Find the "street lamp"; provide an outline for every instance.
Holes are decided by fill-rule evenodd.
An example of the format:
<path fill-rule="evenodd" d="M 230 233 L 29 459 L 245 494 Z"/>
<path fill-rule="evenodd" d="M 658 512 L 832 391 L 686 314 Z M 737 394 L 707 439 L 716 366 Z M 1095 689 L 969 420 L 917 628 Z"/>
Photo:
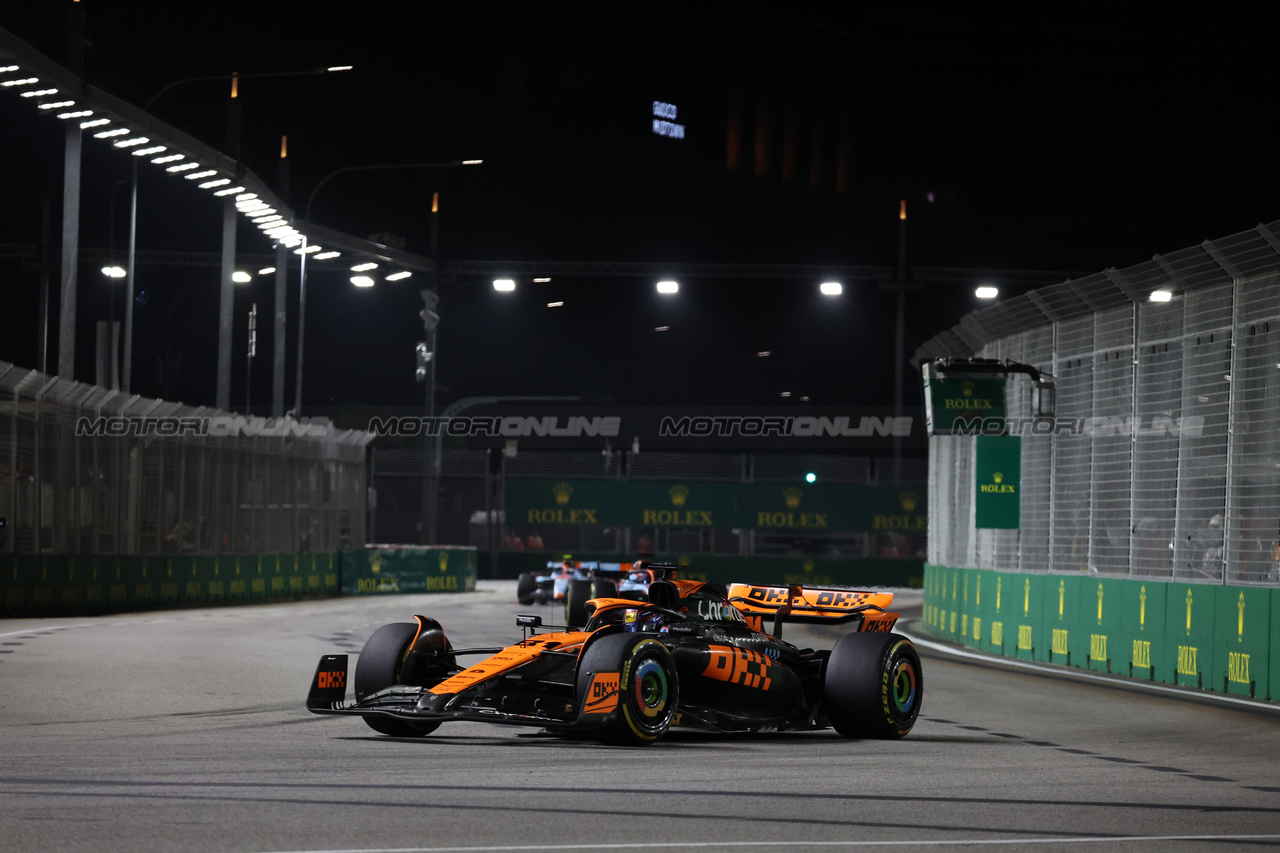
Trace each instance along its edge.
<path fill-rule="evenodd" d="M 425 163 L 396 164 L 384 165 L 363 165 L 343 167 L 328 173 L 316 184 L 309 195 L 304 212 L 304 227 L 308 230 L 311 223 L 311 207 L 318 192 L 328 181 L 340 174 L 357 171 L 415 170 L 482 164 L 481 159 Z M 301 417 L 305 320 L 305 303 L 308 248 L 307 237 L 304 231 L 299 251 L 300 259 L 299 318 L 297 344 L 294 417 Z M 355 283 L 359 286 L 372 286 L 371 277 L 368 284 Z"/>
<path fill-rule="evenodd" d="M 131 378 L 133 319 L 137 241 L 138 185 L 138 157 L 133 157 L 131 164 L 131 202 L 126 286 L 127 292 L 123 370 L 123 389 L 127 392 L 131 390 Z M 225 74 L 190 77 L 173 81 L 158 90 L 144 103 L 143 112 L 149 113 L 153 104 L 159 97 L 177 86 L 195 82 L 232 81 L 232 104 L 236 102 L 238 95 L 238 83 L 239 79 L 278 77 L 309 76 L 352 70 L 352 66 L 330 66 L 303 71 L 267 72 L 241 74 L 236 72 Z M 239 127 L 233 110 L 229 105 L 228 118 L 228 133 L 237 137 L 228 141 L 235 150 L 229 152 L 234 159 L 239 159 L 238 143 Z M 228 216 L 223 218 L 225 229 Z M 223 275 L 228 275 L 228 271 L 224 268 Z"/>

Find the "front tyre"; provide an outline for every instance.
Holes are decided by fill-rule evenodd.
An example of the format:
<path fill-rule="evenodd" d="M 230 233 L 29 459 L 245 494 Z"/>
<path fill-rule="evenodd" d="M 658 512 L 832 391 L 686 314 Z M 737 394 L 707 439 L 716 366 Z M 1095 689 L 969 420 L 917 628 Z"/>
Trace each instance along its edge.
<path fill-rule="evenodd" d="M 367 641 L 357 660 L 354 678 L 355 697 L 358 702 L 379 691 L 401 683 L 401 669 L 410 646 L 419 629 L 417 623 L 395 623 L 381 626 Z M 399 737 L 422 737 L 439 727 L 439 722 L 412 722 L 379 715 L 369 715 L 361 717 L 369 727 L 382 734 Z"/>
<path fill-rule="evenodd" d="M 918 653 L 909 639 L 899 634 L 857 633 L 843 636 L 831 651 L 823 677 L 825 707 L 832 726 L 845 737 L 901 738 L 911 730 L 919 716 L 923 691 L 922 667 Z"/>
<path fill-rule="evenodd" d="M 517 600 L 520 605 L 528 605 L 533 604 L 537 595 L 537 580 L 535 575 L 531 573 L 523 573 L 518 576 L 517 587 Z"/>
<path fill-rule="evenodd" d="M 579 628 L 586 624 L 588 617 L 586 602 L 593 597 L 592 581 L 588 579 L 581 580 L 575 579 L 570 579 L 567 584 L 565 596 L 565 612 L 566 624 L 572 628 Z"/>
<path fill-rule="evenodd" d="M 604 743 L 634 746 L 650 745 L 665 735 L 676 715 L 679 699 L 679 678 L 672 656 L 665 646 L 654 637 L 629 632 L 608 635 L 595 640 L 587 649 L 579 666 L 577 678 L 577 697 L 580 708 L 588 700 L 586 693 L 598 672 L 618 673 L 619 692 L 616 712 L 610 721 L 595 732 L 596 737 Z"/>

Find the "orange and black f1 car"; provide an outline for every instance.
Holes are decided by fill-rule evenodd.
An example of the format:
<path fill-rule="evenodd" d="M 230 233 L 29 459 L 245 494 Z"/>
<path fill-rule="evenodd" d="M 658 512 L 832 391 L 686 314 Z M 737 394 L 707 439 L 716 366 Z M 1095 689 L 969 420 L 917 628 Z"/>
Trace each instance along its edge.
<path fill-rule="evenodd" d="M 525 638 L 506 648 L 454 649 L 440 623 L 425 617 L 380 627 L 369 639 L 358 658 L 354 676 L 354 702 L 347 702 L 347 655 L 324 655 L 311 684 L 306 707 L 317 714 L 359 715 L 378 733 L 403 737 L 423 736 L 450 719 L 537 726 L 562 733 L 584 733 L 610 743 L 642 745 L 654 742 L 675 725 L 722 732 L 802 730 L 830 727 L 848 737 L 900 738 L 910 731 L 920 713 L 923 685 L 920 658 L 910 639 L 891 631 L 899 614 L 887 612 L 892 593 L 734 583 L 725 594 L 702 582 L 671 579 L 677 567 L 648 564 L 659 578 L 650 587 L 649 602 L 605 598 L 588 601 L 589 617 L 583 627 L 541 632 L 540 616 L 517 616 Z M 802 649 L 780 639 L 785 622 L 845 624 L 854 628 L 827 650 Z M 459 657 L 485 656 L 471 667 L 458 664 Z"/>

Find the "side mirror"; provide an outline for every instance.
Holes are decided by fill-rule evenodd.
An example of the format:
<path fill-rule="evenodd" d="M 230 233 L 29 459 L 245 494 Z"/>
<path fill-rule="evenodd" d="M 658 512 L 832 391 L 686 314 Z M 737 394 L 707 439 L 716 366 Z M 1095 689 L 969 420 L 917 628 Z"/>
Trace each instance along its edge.
<path fill-rule="evenodd" d="M 532 629 L 543 626 L 541 616 L 535 615 L 516 615 L 516 625 L 524 629 Z"/>

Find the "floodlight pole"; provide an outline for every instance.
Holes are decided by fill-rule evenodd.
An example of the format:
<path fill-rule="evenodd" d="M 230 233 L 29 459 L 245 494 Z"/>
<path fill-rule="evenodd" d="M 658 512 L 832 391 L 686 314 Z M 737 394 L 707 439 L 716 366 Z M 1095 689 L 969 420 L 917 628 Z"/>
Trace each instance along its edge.
<path fill-rule="evenodd" d="M 480 162 L 456 160 L 443 162 L 373 165 L 362 165 L 342 167 L 327 174 L 318 181 L 309 195 L 304 211 L 302 231 L 303 235 L 300 251 L 299 321 L 297 339 L 294 417 L 302 417 L 302 399 L 306 293 L 308 244 L 306 232 L 310 229 L 312 204 L 319 190 L 331 179 L 341 174 L 358 171 L 383 171 L 442 168 L 465 165 Z"/>
<path fill-rule="evenodd" d="M 177 86 L 195 82 L 233 82 L 233 93 L 228 108 L 228 144 L 233 147 L 232 158 L 239 161 L 239 116 L 236 83 L 239 79 L 277 77 L 310 76 L 351 69 L 337 66 L 330 68 L 317 68 L 304 71 L 264 72 L 241 74 L 236 72 L 183 78 L 171 82 L 154 93 L 144 104 L 143 111 L 149 113 L 154 102 L 162 95 Z M 130 230 L 126 277 L 127 299 L 123 364 L 124 372 L 122 387 L 125 392 L 131 391 L 132 339 L 133 335 L 133 304 L 135 299 L 137 242 L 136 227 L 138 207 L 138 163 L 134 156 L 131 169 L 131 193 Z M 223 409 L 229 409 L 230 315 L 225 319 L 220 317 L 219 362 L 217 405 Z M 235 234 L 234 200 L 229 196 L 224 207 L 222 270 L 224 296 L 231 283 L 231 276 L 234 270 Z M 228 241 L 228 228 L 232 232 Z M 225 359 L 226 371 L 222 370 Z M 233 128 L 235 136 L 230 135 Z"/>

